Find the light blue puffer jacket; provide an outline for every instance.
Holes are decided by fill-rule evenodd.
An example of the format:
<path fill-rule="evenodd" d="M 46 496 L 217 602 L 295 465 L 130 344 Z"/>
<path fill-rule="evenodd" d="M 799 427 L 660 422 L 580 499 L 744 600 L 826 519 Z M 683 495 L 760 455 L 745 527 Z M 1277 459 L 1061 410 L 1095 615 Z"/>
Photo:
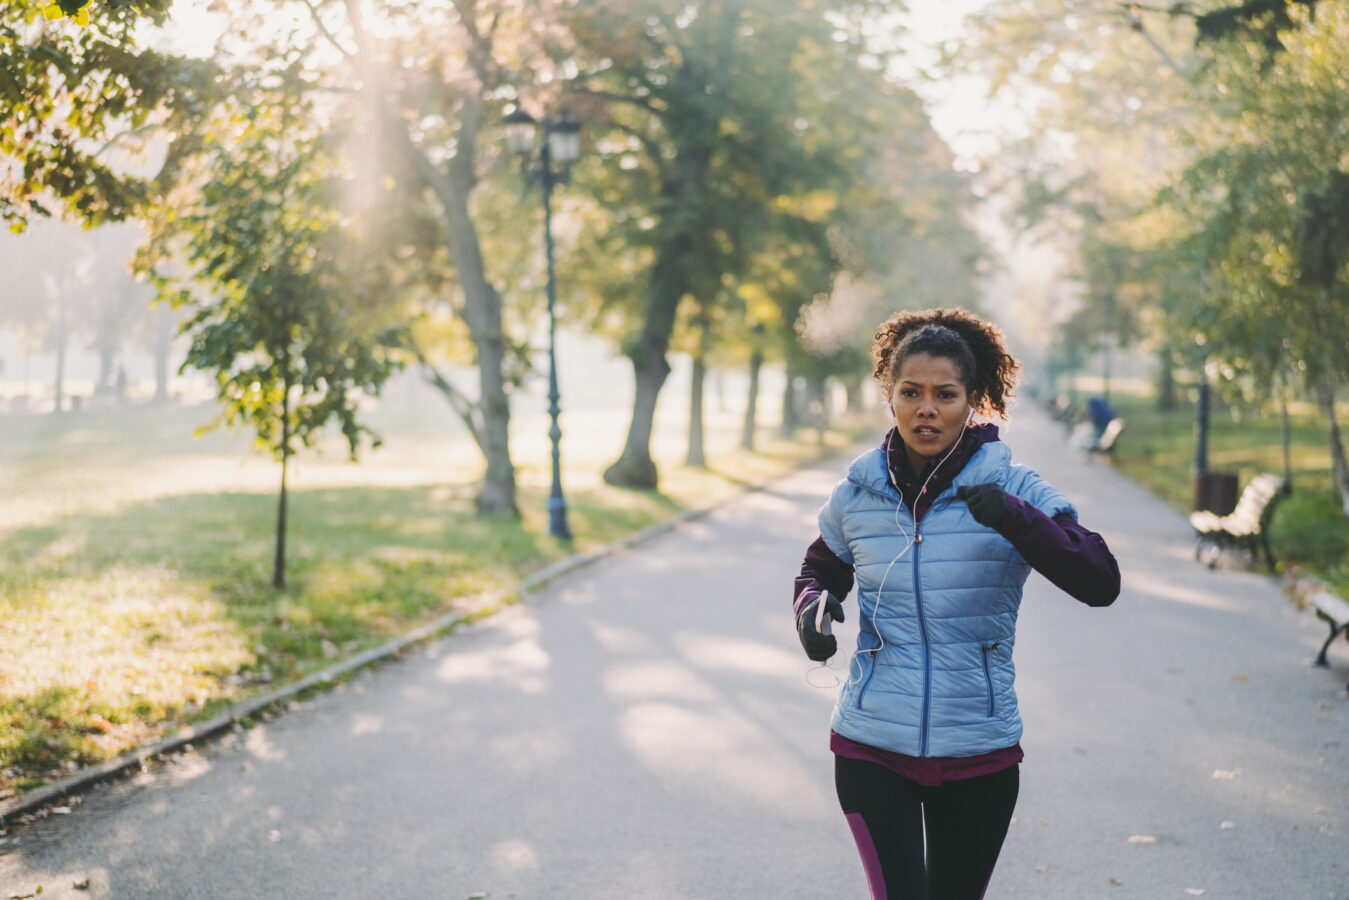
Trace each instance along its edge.
<path fill-rule="evenodd" d="M 819 514 L 820 533 L 830 550 L 854 568 L 861 621 L 858 646 L 834 712 L 832 730 L 854 741 L 916 757 L 969 757 L 1012 746 L 1020 740 L 1022 728 L 1014 686 L 1013 652 L 1018 609 L 1030 567 L 1005 537 L 973 520 L 965 503 L 955 498 L 957 487 L 994 482 L 1051 517 L 1064 512 L 1077 513 L 1068 500 L 1030 468 L 1012 464 L 1009 447 L 998 441 L 982 444 L 948 488 L 936 498 L 915 529 L 908 506 L 895 510 L 902 500 L 887 476 L 885 450 L 877 448 L 856 459 Z"/>

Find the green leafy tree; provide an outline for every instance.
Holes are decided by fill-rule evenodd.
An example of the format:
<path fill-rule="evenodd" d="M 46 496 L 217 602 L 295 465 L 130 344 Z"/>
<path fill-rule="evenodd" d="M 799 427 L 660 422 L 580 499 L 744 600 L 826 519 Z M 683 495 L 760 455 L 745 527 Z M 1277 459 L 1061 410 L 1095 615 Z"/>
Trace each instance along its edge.
<path fill-rule="evenodd" d="M 143 150 L 156 124 L 177 117 L 212 80 L 213 63 L 167 55 L 141 45 L 144 27 L 165 22 L 169 0 L 110 0 L 83 4 L 69 0 L 0 0 L 0 219 L 19 232 L 33 216 L 46 216 L 64 210 L 69 216 L 91 224 L 124 219 L 153 193 L 153 181 L 131 161 L 134 154 Z"/>
<path fill-rule="evenodd" d="M 868 102 L 826 117 L 830 133 L 847 155 L 847 175 L 836 187 L 834 206 L 828 217 L 828 243 L 838 269 L 824 289 L 805 299 L 805 306 L 791 314 L 791 337 L 801 345 L 790 350 L 798 370 L 812 373 L 812 393 L 821 394 L 825 377 L 842 380 L 854 410 L 862 405 L 862 386 L 871 369 L 869 350 L 877 325 L 897 309 L 942 306 L 979 307 L 978 280 L 985 270 L 986 252 L 970 224 L 976 199 L 970 177 L 955 170 L 953 154 L 933 128 L 917 95 L 908 88 L 859 66 L 846 81 L 842 72 L 830 79 L 845 93 L 868 97 Z"/>
<path fill-rule="evenodd" d="M 817 141 L 828 125 L 810 117 L 800 99 L 818 85 L 804 75 L 814 63 L 837 64 L 830 54 L 857 63 L 865 45 L 853 17 L 886 4 L 784 4 L 762 0 L 713 0 L 689 4 L 652 0 L 610 0 L 571 7 L 564 21 L 576 39 L 579 73 L 568 85 L 576 97 L 600 103 L 608 124 L 598 145 L 615 169 L 605 198 L 620 207 L 625 239 L 651 260 L 641 290 L 622 293 L 632 310 L 624 349 L 635 369 L 633 410 L 623 453 L 604 475 L 609 483 L 652 488 L 659 482 L 650 448 L 657 398 L 670 369 L 667 359 L 683 303 L 689 296 L 710 304 L 725 303 L 748 263 L 757 218 L 783 198 L 808 193 L 813 167 L 826 179 L 834 167 Z M 697 326 L 701 313 L 688 319 Z"/>
<path fill-rule="evenodd" d="M 1199 157 L 1166 198 L 1186 217 L 1191 239 L 1211 288 L 1195 296 L 1185 311 L 1215 361 L 1233 372 L 1251 372 L 1270 385 L 1276 372 L 1295 367 L 1317 398 L 1327 421 L 1334 482 L 1349 516 L 1349 466 L 1334 405 L 1339 387 L 1349 376 L 1349 255 L 1349 175 L 1349 138 L 1334 124 L 1349 118 L 1349 92 L 1341 64 L 1349 50 L 1349 13 L 1340 5 L 1320 4 L 1313 20 L 1307 11 L 1289 11 L 1291 28 L 1279 32 L 1282 50 L 1271 55 L 1260 36 L 1239 33 L 1209 45 L 1203 85 L 1224 98 L 1205 123 Z"/>
<path fill-rule="evenodd" d="M 992 6 L 975 21 L 976 37 L 961 56 L 964 64 L 986 76 L 1002 98 L 1026 108 L 1030 137 L 1006 147 L 992 165 L 994 189 L 1011 197 L 1009 219 L 1020 234 L 1060 247 L 1068 263 L 1061 276 L 1077 284 L 1068 301 L 1044 307 L 1040 315 L 1057 323 L 1052 363 L 1057 373 L 1067 364 L 1088 361 L 1083 348 L 1093 348 L 1107 382 L 1116 348 L 1144 346 L 1158 359 L 1159 404 L 1174 400 L 1175 368 L 1180 361 L 1176 294 L 1193 286 L 1170 272 L 1177 235 L 1173 222 L 1156 213 L 1156 196 L 1194 156 L 1189 136 L 1203 116 L 1196 106 L 1193 79 L 1203 64 L 1196 46 L 1195 4 L 1141 5 L 1101 3 L 1096 0 L 1031 0 L 1025 3 Z"/>
<path fill-rule="evenodd" d="M 290 105 L 291 92 L 249 94 L 219 111 L 235 139 L 217 144 L 198 163 L 206 183 L 164 210 L 154 237 L 160 253 L 180 250 L 189 274 L 180 279 L 161 277 L 162 295 L 194 310 L 182 328 L 192 339 L 184 366 L 214 373 L 221 414 L 216 423 L 248 427 L 282 466 L 272 584 L 284 587 L 288 462 L 300 446 L 309 446 L 332 421 L 338 425 L 355 460 L 363 436 L 374 436 L 356 419 L 360 398 L 377 393 L 396 366 L 393 352 L 400 335 L 380 321 L 382 278 L 352 223 L 343 221 L 339 199 L 344 180 L 330 140 L 312 128 L 312 109 Z"/>

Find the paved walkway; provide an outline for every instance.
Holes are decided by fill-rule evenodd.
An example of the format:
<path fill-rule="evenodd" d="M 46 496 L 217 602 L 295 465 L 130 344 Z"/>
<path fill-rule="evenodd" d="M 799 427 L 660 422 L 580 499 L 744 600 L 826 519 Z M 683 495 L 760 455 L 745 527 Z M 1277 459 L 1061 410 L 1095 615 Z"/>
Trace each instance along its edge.
<path fill-rule="evenodd" d="M 834 798 L 826 732 L 834 692 L 812 687 L 789 620 L 790 581 L 815 530 L 814 513 L 846 463 L 808 469 L 645 546 L 571 575 L 522 605 L 267 723 L 131 782 L 99 788 L 73 812 L 18 830 L 17 841 L 0 847 L 0 899 L 44 887 L 42 898 L 531 898 L 557 900 L 866 898 L 865 880 Z M 1254 574 L 1209 571 L 1192 561 L 1189 530 L 1182 518 L 1102 465 L 1065 450 L 1061 430 L 1035 409 L 1023 408 L 1006 437 L 1016 452 L 1079 503 L 1084 523 L 1105 533 L 1125 572 L 1125 593 L 1110 610 L 1081 608 L 1035 575 L 1028 587 L 1017 650 L 1025 731 L 1022 800 L 988 898 L 1349 898 L 1349 700 L 1343 690 L 1349 656 L 1339 647 L 1332 672 L 1308 666 L 1324 632 L 1309 614 L 1293 611 L 1270 579 Z"/>

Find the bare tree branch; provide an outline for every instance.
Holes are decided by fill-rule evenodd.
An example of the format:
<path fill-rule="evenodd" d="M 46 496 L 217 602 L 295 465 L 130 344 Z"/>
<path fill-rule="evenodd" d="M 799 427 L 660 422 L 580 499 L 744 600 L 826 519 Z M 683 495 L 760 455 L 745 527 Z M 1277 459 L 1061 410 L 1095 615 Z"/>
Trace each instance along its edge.
<path fill-rule="evenodd" d="M 1166 65 L 1183 78 L 1189 76 L 1175 61 L 1163 46 L 1157 42 L 1147 30 L 1137 13 L 1135 7 L 1125 7 L 1125 13 L 1129 21 L 1130 28 L 1144 38 L 1162 58 Z"/>
<path fill-rule="evenodd" d="M 645 98 L 586 88 L 571 87 L 571 92 L 590 96 L 618 103 L 622 103 L 636 106 L 646 110 L 654 115 L 659 115 L 661 111 Z"/>
<path fill-rule="evenodd" d="M 370 50 L 368 36 L 364 28 L 362 14 L 360 9 L 359 0 L 345 0 L 345 4 L 352 27 L 355 40 L 360 54 L 368 59 Z"/>
<path fill-rule="evenodd" d="M 664 150 L 657 141 L 633 127 L 617 122 L 612 122 L 610 126 L 622 132 L 636 138 L 642 145 L 648 156 L 656 166 L 660 178 L 664 181 L 668 168 L 668 164 L 664 154 Z"/>
<path fill-rule="evenodd" d="M 315 4 L 310 0 L 299 0 L 308 10 L 313 22 L 327 42 L 347 59 L 353 59 L 355 54 L 342 45 L 323 21 Z"/>
<path fill-rule="evenodd" d="M 415 339 L 409 338 L 409 346 L 416 357 L 425 381 L 441 392 L 462 420 L 479 447 L 485 449 L 482 434 L 481 411 L 479 405 L 457 388 L 431 363 Z"/>
<path fill-rule="evenodd" d="M 148 132 L 156 131 L 162 127 L 160 123 L 152 122 L 145 125 L 115 134 L 92 154 L 92 158 L 97 159 L 124 139 L 141 135 Z"/>

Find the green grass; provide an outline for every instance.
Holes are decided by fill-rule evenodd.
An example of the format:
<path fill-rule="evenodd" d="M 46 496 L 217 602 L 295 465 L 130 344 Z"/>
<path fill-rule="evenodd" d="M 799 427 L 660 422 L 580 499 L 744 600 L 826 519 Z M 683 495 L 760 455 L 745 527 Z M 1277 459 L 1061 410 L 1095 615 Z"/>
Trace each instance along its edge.
<path fill-rule="evenodd" d="M 214 714 L 251 694 L 283 684 L 404 633 L 486 591 L 510 590 L 526 576 L 571 553 L 596 548 L 689 508 L 714 502 L 746 484 L 762 482 L 819 453 L 812 431 L 804 442 L 765 440 L 758 453 L 735 450 L 728 416 L 710 438 L 710 471 L 681 466 L 682 446 L 658 445 L 661 491 L 627 491 L 606 486 L 598 475 L 621 436 L 621 413 L 584 423 L 569 445 L 571 461 L 565 473 L 572 546 L 548 537 L 546 441 L 519 451 L 520 520 L 478 520 L 473 511 L 476 450 L 451 433 L 386 421 L 388 447 L 357 467 L 345 463 L 340 452 L 301 456 L 289 509 L 287 588 L 270 587 L 276 510 L 276 464 L 248 451 L 246 437 L 228 434 L 188 437 L 205 413 L 137 410 L 117 415 L 14 417 L 0 457 L 0 477 L 10 488 L 0 504 L 0 747 L 0 797 L 41 784 L 75 767 L 100 761 Z M 852 435 L 837 431 L 828 436 L 829 449 L 844 449 Z"/>
<path fill-rule="evenodd" d="M 1271 544 L 1282 567 L 1297 565 L 1329 583 L 1349 597 L 1349 520 L 1344 515 L 1338 496 L 1332 489 L 1328 426 L 1314 406 L 1298 405 L 1290 417 L 1290 457 L 1294 492 L 1276 507 L 1271 527 Z M 1114 465 L 1123 473 L 1185 513 L 1194 507 L 1195 408 L 1189 404 L 1168 412 L 1158 411 L 1151 397 L 1112 395 L 1111 401 L 1128 425 L 1115 448 Z M 1284 460 L 1279 416 L 1253 416 L 1215 403 L 1209 422 L 1209 469 L 1237 474 L 1240 488 L 1261 471 L 1284 475 Z"/>

